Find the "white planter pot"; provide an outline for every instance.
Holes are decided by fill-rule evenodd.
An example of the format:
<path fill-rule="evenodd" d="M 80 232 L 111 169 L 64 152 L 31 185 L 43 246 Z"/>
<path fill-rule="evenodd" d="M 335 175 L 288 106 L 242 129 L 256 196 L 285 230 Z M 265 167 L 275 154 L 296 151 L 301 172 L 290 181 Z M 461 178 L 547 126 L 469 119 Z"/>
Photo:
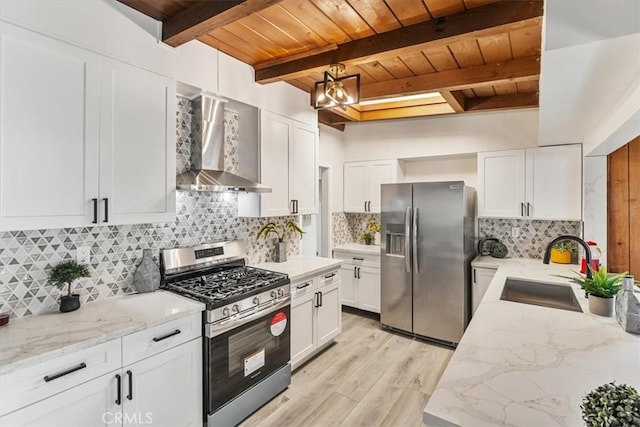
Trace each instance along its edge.
<path fill-rule="evenodd" d="M 589 302 L 589 311 L 594 314 L 607 317 L 611 317 L 614 313 L 614 298 L 606 298 L 598 297 L 590 294 L 588 298 Z"/>

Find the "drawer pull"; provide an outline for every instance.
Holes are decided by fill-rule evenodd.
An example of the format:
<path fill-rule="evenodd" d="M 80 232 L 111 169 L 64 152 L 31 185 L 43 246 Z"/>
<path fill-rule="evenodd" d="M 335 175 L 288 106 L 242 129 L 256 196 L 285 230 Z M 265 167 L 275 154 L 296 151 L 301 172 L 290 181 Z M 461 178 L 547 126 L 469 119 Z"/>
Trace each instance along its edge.
<path fill-rule="evenodd" d="M 127 370 L 126 372 L 128 379 L 128 395 L 125 397 L 129 400 L 132 400 L 133 398 L 133 385 L 132 381 L 133 381 L 132 377 L 132 372 L 131 370 Z"/>
<path fill-rule="evenodd" d="M 154 337 L 153 340 L 155 342 L 159 342 L 163 340 L 167 339 L 173 336 L 177 335 L 181 333 L 181 330 L 177 329 L 176 330 L 166 335 L 159 337 Z"/>
<path fill-rule="evenodd" d="M 308 282 L 306 283 L 305 284 L 296 286 L 296 289 L 303 289 L 311 285 L 312 284 Z"/>
<path fill-rule="evenodd" d="M 336 273 L 332 273 L 324 276 L 325 279 L 329 279 L 335 277 L 336 275 Z"/>
<path fill-rule="evenodd" d="M 121 405 L 122 402 L 121 397 L 121 391 L 122 381 L 120 373 L 115 375 L 117 382 L 117 397 L 116 402 L 115 400 L 116 405 Z"/>
<path fill-rule="evenodd" d="M 77 371 L 78 371 L 87 367 L 86 363 L 83 362 L 77 366 L 69 369 L 67 370 L 51 376 L 45 376 L 44 379 L 45 382 L 49 382 Z"/>
<path fill-rule="evenodd" d="M 364 261 L 364 258 L 357 257 L 353 257 L 352 259 L 358 261 Z"/>

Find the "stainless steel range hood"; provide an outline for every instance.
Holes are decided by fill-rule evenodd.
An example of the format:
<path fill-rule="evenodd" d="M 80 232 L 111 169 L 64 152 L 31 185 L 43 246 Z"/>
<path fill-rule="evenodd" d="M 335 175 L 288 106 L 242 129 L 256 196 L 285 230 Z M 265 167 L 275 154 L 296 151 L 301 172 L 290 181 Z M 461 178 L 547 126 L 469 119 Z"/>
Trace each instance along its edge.
<path fill-rule="evenodd" d="M 177 188 L 181 190 L 191 190 L 221 192 L 231 191 L 242 192 L 269 193 L 273 190 L 270 188 L 224 170 L 224 108 L 226 101 L 206 94 L 202 94 L 194 100 L 194 117 L 192 125 L 193 144 L 191 148 L 191 170 L 176 177 Z"/>

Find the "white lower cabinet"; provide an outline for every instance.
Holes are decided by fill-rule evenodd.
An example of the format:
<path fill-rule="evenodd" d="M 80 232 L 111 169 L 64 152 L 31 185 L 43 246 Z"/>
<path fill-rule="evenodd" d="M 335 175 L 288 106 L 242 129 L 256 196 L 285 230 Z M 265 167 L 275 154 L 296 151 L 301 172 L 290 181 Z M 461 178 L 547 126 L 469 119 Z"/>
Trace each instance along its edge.
<path fill-rule="evenodd" d="M 291 312 L 291 359 L 292 369 L 296 369 L 313 355 L 317 353 L 333 340 L 341 331 L 340 276 L 339 270 L 334 270 L 318 276 L 295 282 L 291 286 L 292 291 Z"/>
<path fill-rule="evenodd" d="M 334 250 L 334 258 L 344 259 L 346 261 L 341 265 L 342 279 L 342 295 L 341 304 L 352 307 L 371 312 L 380 313 L 381 302 L 380 267 L 379 255 L 366 254 L 366 255 L 348 251 Z"/>
<path fill-rule="evenodd" d="M 19 426 L 122 426 L 145 425 L 182 427 L 202 425 L 202 341 L 199 331 L 195 339 L 189 329 L 192 324 L 200 325 L 200 312 L 187 317 L 170 321 L 139 332 L 24 369 L 0 376 L 0 392 L 2 396 L 0 426 L 4 427 Z M 146 356 L 124 366 L 120 354 L 133 354 L 130 347 L 141 347 L 146 349 Z M 191 340 L 184 342 L 185 336 Z"/>
<path fill-rule="evenodd" d="M 480 267 L 472 267 L 472 315 L 474 314 L 489 286 L 496 272 L 496 269 Z"/>

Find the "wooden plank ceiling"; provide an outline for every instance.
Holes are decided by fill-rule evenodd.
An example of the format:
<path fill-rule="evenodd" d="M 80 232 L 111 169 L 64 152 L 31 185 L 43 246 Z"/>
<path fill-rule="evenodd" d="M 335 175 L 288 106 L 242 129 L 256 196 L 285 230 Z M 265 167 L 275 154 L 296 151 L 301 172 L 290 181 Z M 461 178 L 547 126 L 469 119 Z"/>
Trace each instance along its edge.
<path fill-rule="evenodd" d="M 309 93 L 331 63 L 345 63 L 347 74 L 361 74 L 361 101 L 439 91 L 440 96 L 411 101 L 395 102 L 319 111 L 319 120 L 339 128 L 349 122 L 469 112 L 474 111 L 536 107 L 538 99 L 543 2 L 539 0 L 259 0 L 233 1 L 156 0 L 119 0 L 124 3 L 163 22 L 163 38 L 166 43 L 177 46 L 195 38 L 254 67 L 257 82 L 285 81 Z"/>

